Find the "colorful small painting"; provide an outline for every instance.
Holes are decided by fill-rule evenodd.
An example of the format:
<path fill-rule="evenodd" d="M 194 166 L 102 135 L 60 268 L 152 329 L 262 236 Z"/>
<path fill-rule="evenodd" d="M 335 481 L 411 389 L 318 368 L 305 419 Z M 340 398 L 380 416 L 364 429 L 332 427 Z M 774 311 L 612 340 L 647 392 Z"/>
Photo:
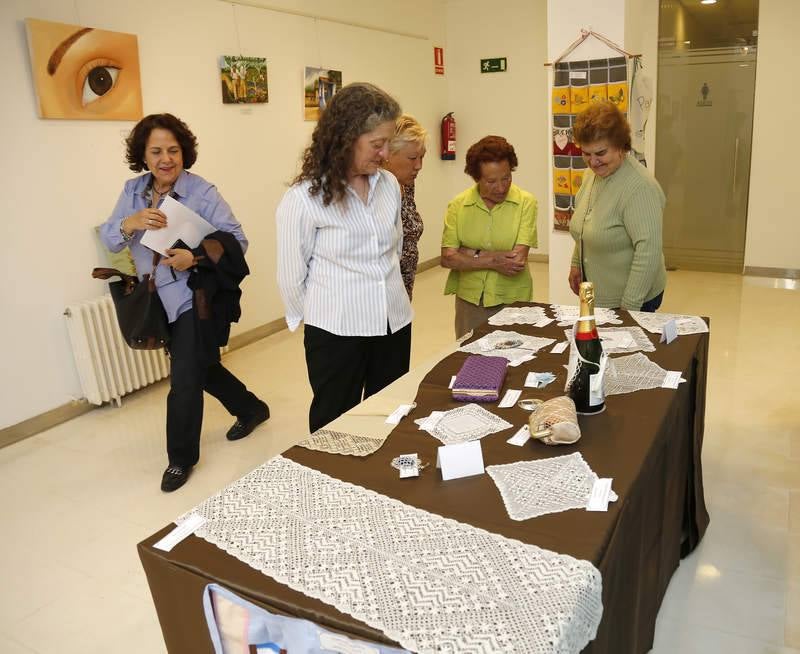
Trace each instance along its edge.
<path fill-rule="evenodd" d="M 268 103 L 268 82 L 266 58 L 237 56 L 220 56 L 219 63 L 221 81 L 222 99 L 224 104 L 259 103 Z"/>
<path fill-rule="evenodd" d="M 130 34 L 27 18 L 25 22 L 39 113 L 40 118 L 102 120 L 139 120 L 143 117 L 137 36 Z"/>
<path fill-rule="evenodd" d="M 318 120 L 322 112 L 333 97 L 342 88 L 342 72 L 334 70 L 306 67 L 304 82 L 304 119 L 308 121 Z"/>

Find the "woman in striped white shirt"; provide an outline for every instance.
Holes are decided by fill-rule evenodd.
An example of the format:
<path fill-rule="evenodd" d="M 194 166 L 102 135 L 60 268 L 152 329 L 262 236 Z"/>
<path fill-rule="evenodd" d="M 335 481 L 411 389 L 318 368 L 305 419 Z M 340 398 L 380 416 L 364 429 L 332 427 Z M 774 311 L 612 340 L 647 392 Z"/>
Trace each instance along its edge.
<path fill-rule="evenodd" d="M 399 269 L 402 249 L 401 192 L 396 178 L 382 168 L 401 108 L 393 98 L 373 85 L 362 83 L 346 85 L 334 96 L 320 118 L 303 157 L 301 170 L 277 208 L 278 242 L 278 283 L 285 307 L 286 324 L 293 332 L 301 322 L 305 322 L 304 343 L 309 380 L 314 394 L 309 416 L 310 431 L 319 429 L 408 371 L 410 356 L 410 328 L 412 311 Z"/>

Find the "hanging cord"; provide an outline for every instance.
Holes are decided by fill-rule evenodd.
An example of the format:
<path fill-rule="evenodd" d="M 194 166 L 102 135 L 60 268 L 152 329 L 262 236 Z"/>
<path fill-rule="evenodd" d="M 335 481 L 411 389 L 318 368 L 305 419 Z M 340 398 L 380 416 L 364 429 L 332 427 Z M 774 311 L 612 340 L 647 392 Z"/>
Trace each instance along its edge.
<path fill-rule="evenodd" d="M 236 3 L 231 3 L 232 8 L 233 20 L 236 38 L 239 57 L 243 56 L 242 50 L 239 30 L 236 9 Z"/>
<path fill-rule="evenodd" d="M 603 35 L 590 29 L 580 29 L 580 36 L 574 42 L 570 44 L 564 52 L 552 62 L 548 62 L 543 65 L 548 66 L 554 66 L 571 53 L 580 45 L 590 37 L 594 37 L 614 50 L 627 57 L 631 57 L 636 58 L 642 55 L 630 53 Z"/>

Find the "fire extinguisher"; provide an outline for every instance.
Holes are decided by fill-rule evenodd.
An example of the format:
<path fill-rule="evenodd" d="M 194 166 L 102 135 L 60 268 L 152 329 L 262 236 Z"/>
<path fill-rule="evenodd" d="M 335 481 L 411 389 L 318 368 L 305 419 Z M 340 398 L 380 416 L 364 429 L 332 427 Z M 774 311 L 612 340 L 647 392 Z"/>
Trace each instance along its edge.
<path fill-rule="evenodd" d="M 441 160 L 455 160 L 456 156 L 455 152 L 456 140 L 456 123 L 452 111 L 444 116 L 441 122 Z"/>

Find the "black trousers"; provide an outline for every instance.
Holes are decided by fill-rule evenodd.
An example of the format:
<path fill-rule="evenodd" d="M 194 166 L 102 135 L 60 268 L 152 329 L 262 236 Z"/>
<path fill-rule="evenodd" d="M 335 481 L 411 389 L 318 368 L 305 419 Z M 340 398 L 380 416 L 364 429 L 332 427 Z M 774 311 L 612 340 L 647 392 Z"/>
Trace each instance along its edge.
<path fill-rule="evenodd" d="M 313 398 L 309 414 L 309 429 L 313 432 L 335 419 L 371 395 L 379 391 L 407 372 L 410 364 L 411 324 L 395 332 L 380 336 L 367 337 L 357 336 L 339 336 L 314 326 L 306 325 L 304 333 L 305 352 L 309 381 L 313 391 Z"/>
<path fill-rule="evenodd" d="M 220 363 L 219 349 L 214 345 L 199 351 L 195 333 L 194 310 L 189 310 L 181 315 L 170 327 L 170 340 L 169 351 L 171 362 L 170 389 L 167 400 L 167 451 L 170 464 L 189 466 L 198 463 L 204 401 L 203 392 L 207 392 L 219 400 L 232 416 L 242 417 L 249 415 L 258 406 L 259 400 L 246 386 Z"/>

